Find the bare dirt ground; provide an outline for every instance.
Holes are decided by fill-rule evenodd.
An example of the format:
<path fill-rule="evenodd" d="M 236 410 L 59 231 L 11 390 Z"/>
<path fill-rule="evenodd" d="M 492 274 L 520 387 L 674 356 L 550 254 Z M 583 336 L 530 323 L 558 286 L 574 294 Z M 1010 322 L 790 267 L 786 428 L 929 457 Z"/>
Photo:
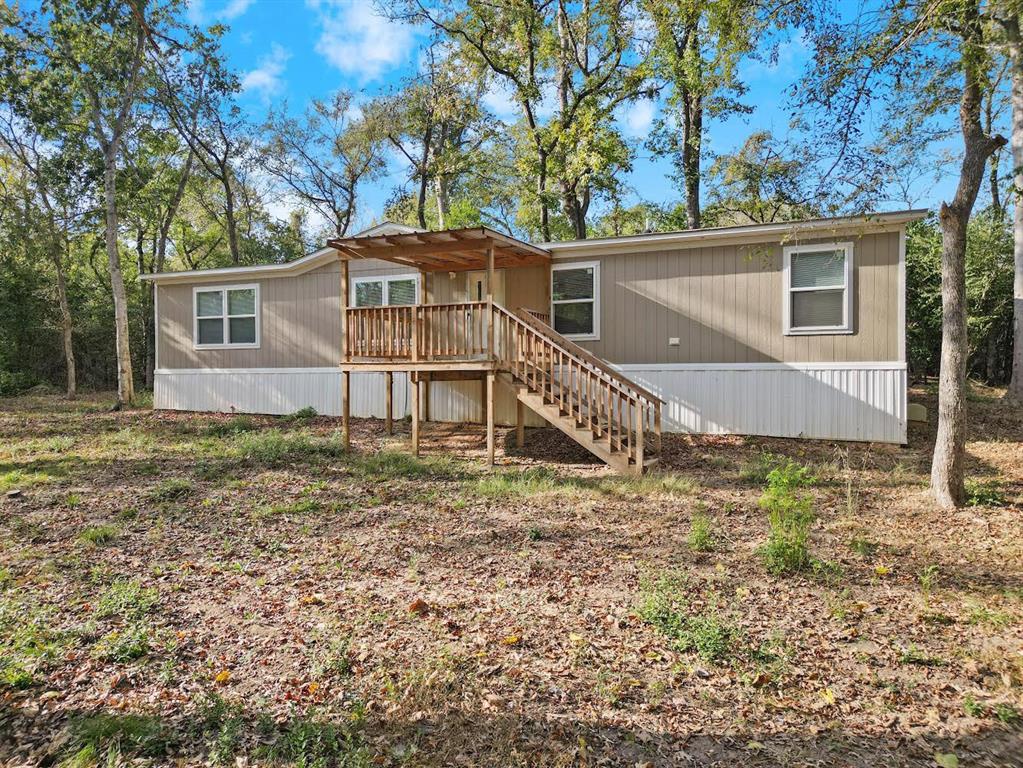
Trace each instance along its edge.
<path fill-rule="evenodd" d="M 0 400 L 0 764 L 292 765 L 672 766 L 676 765 L 1023 766 L 1023 413 L 1000 402 L 997 391 L 975 387 L 970 402 L 970 505 L 954 513 L 937 510 L 926 494 L 933 426 L 913 426 L 908 447 L 732 437 L 667 436 L 663 472 L 639 480 L 617 478 L 553 430 L 532 431 L 523 452 L 506 446 L 495 474 L 483 467 L 483 432 L 476 426 L 427 425 L 422 460 L 407 457 L 407 426 L 388 438 L 377 420 L 356 421 L 352 455 L 342 452 L 335 419 L 219 416 L 108 410 L 110 396 L 92 396 L 70 404 L 50 395 Z M 772 576 L 760 553 L 769 529 L 759 501 L 767 473 L 783 456 L 809 466 L 813 475 L 812 569 Z M 651 619 L 653 604 L 671 606 L 663 622 Z M 911 395 L 934 410 L 933 397 L 923 389 Z"/>

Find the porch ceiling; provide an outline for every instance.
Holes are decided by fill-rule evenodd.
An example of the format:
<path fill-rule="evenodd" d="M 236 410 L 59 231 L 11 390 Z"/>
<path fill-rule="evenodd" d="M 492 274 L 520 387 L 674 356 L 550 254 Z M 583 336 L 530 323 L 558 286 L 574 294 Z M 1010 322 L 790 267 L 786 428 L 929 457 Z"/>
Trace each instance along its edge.
<path fill-rule="evenodd" d="M 494 247 L 494 268 L 512 268 L 526 266 L 548 264 L 552 258 L 548 251 L 485 227 L 474 227 L 436 231 L 337 238 L 328 240 L 327 245 L 338 250 L 345 259 L 379 259 L 417 268 L 424 271 L 472 271 L 487 269 L 487 248 Z"/>

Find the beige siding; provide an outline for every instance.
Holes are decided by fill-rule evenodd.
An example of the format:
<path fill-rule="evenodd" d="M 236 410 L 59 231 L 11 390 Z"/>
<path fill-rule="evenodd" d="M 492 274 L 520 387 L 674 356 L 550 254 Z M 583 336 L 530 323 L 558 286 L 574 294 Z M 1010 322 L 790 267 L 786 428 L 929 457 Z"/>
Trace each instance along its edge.
<path fill-rule="evenodd" d="M 783 334 L 782 244 L 717 246 L 601 256 L 601 339 L 581 343 L 595 354 L 614 363 L 732 363 L 897 361 L 899 356 L 898 299 L 899 232 L 854 236 L 853 334 L 838 335 L 788 336 Z M 679 346 L 668 346 L 671 337 L 680 338 Z M 595 260 L 592 256 L 558 262 Z"/>
<path fill-rule="evenodd" d="M 329 264 L 301 275 L 257 280 L 233 279 L 220 282 L 202 282 L 204 286 L 258 283 L 260 287 L 261 343 L 258 349 L 212 349 L 196 350 L 193 345 L 193 288 L 198 284 L 173 284 L 158 286 L 158 362 L 161 369 L 224 368 L 287 368 L 335 366 L 339 364 L 341 339 L 339 301 L 340 269 L 338 264 Z"/>

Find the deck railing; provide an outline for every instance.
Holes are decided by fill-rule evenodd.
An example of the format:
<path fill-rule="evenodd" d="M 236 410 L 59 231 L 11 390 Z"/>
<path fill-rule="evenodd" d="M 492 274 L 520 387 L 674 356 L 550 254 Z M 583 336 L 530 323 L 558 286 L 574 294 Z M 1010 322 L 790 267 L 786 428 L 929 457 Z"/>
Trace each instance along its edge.
<path fill-rule="evenodd" d="M 661 399 L 613 369 L 608 364 L 556 332 L 547 322 L 549 315 L 526 309 L 516 314 L 486 301 L 423 305 L 349 308 L 346 312 L 346 356 L 349 360 L 370 359 L 429 361 L 489 359 L 571 419 L 577 428 L 590 430 L 594 439 L 605 441 L 609 451 L 625 451 L 631 461 L 640 467 L 651 452 L 661 452 Z"/>

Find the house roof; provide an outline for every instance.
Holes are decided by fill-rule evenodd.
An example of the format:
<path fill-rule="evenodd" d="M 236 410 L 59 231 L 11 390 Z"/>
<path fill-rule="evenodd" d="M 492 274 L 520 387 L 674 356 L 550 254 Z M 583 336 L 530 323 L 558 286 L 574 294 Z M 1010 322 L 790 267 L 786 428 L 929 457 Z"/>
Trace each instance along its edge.
<path fill-rule="evenodd" d="M 863 232 L 874 232 L 888 228 L 898 228 L 910 222 L 924 219 L 930 212 L 926 209 L 909 209 L 900 211 L 760 224 L 749 224 L 622 236 L 569 241 L 543 243 L 539 246 L 550 250 L 555 257 L 572 257 L 612 252 L 619 253 L 658 249 L 676 246 L 693 246 L 706 241 L 721 244 L 754 240 L 769 242 L 780 241 L 797 241 L 804 238 Z"/>
<path fill-rule="evenodd" d="M 495 268 L 510 268 L 549 263 L 550 259 L 549 251 L 485 227 L 474 227 L 435 231 L 418 231 L 390 234 L 370 232 L 348 237 L 328 240 L 328 245 L 341 252 L 343 259 L 379 259 L 417 268 L 426 271 L 460 271 L 486 269 L 488 250 L 493 249 Z"/>
<path fill-rule="evenodd" d="M 486 227 L 455 229 L 433 232 L 387 221 L 349 237 L 329 240 L 327 246 L 289 263 L 145 274 L 140 279 L 164 283 L 206 281 L 224 278 L 275 277 L 301 274 L 338 259 L 340 253 L 352 259 L 381 259 L 429 271 L 465 271 L 485 268 L 485 248 L 492 242 L 495 249 L 495 267 L 500 268 L 546 263 L 550 260 L 615 253 L 629 253 L 678 247 L 749 242 L 797 242 L 801 239 L 893 230 L 926 217 L 926 208 L 881 213 L 764 224 L 754 224 L 581 240 L 530 244 Z"/>

